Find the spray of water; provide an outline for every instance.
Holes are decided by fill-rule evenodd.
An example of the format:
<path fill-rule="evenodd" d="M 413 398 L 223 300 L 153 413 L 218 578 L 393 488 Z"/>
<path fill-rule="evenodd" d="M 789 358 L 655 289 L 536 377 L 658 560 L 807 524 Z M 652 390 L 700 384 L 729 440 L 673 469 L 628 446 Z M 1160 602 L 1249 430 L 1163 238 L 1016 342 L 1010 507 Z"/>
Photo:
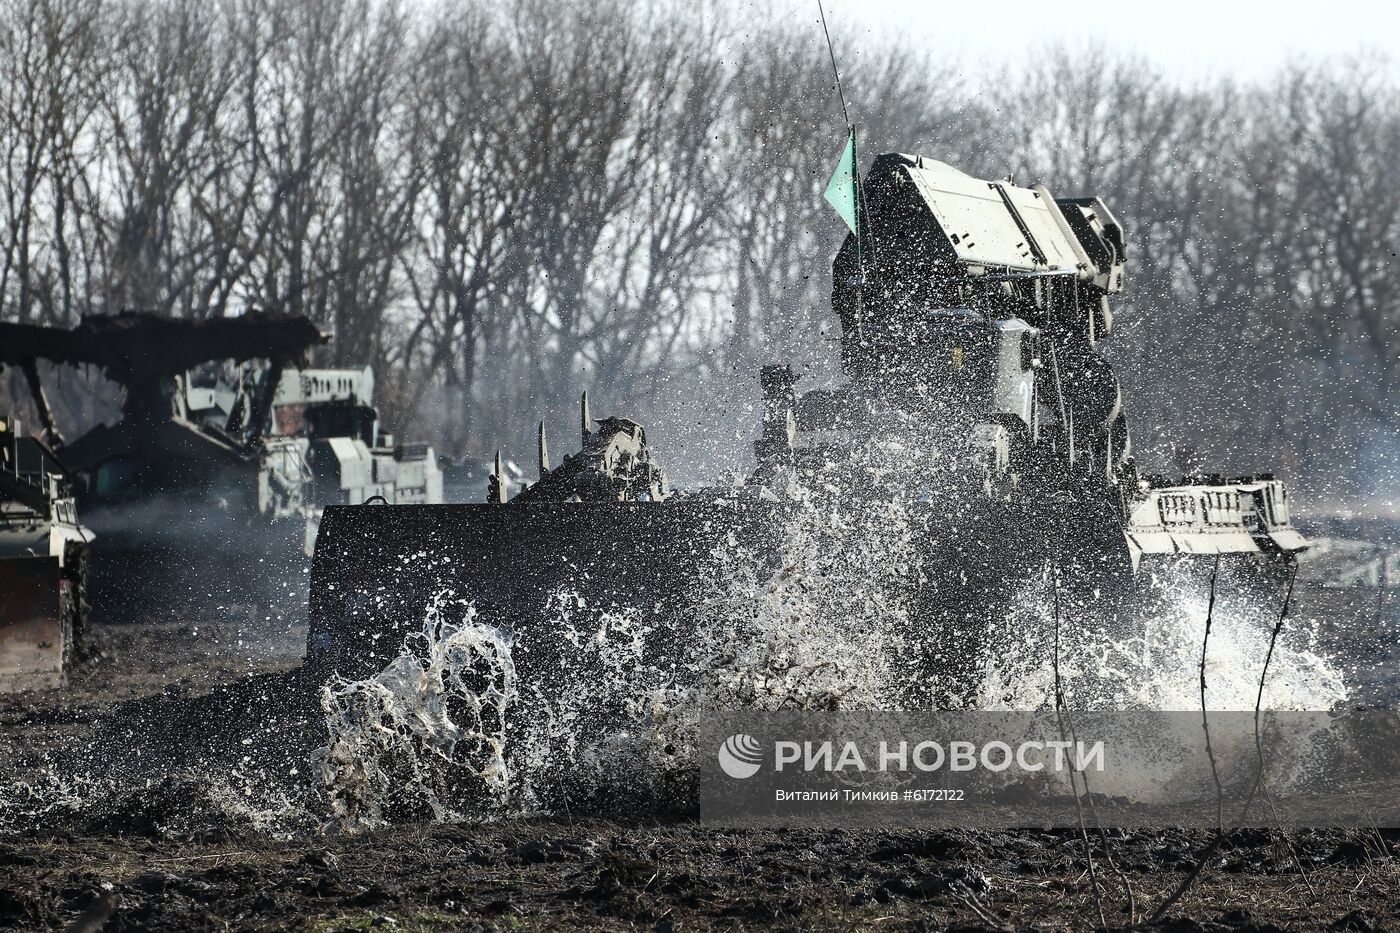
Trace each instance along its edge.
<path fill-rule="evenodd" d="M 558 812 L 610 806 L 675 805 L 694 786 L 698 724 L 707 711 L 727 709 L 895 710 L 927 707 L 934 697 L 992 710 L 1043 710 L 1053 706 L 1052 637 L 1054 623 L 1046 580 L 1031 573 L 989 616 L 978 654 L 954 667 L 930 662 L 929 636 L 918 608 L 938 572 L 924 557 L 932 509 L 927 497 L 906 492 L 941 488 L 937 468 L 965 472 L 966 464 L 941 464 L 920 446 L 905 444 L 851 458 L 816 476 L 792 477 L 778 490 L 787 509 L 775 550 L 732 534 L 710 554 L 712 571 L 693 583 L 685 632 L 669 631 L 634 609 L 592 605 L 568 584 L 549 596 L 548 624 L 535 627 L 528 647 L 476 622 L 469 603 L 455 606 L 461 622 L 446 624 L 441 601 L 428 609 L 426 628 L 385 671 L 365 681 L 333 684 L 323 695 L 330 742 L 318 765 L 336 819 L 366 826 L 404 809 L 443 820 L 495 812 Z M 1071 704 L 1080 709 L 1196 709 L 1206 593 L 1198 576 L 1163 567 L 1152 591 L 1126 620 L 1110 603 L 1081 605 L 1062 624 L 1062 669 Z M 1211 708 L 1252 710 L 1274 608 L 1242 600 L 1218 608 L 1206 667 Z M 1275 652 L 1263 704 L 1271 709 L 1330 709 L 1347 698 L 1337 669 L 1294 629 Z M 843 490 L 895 488 L 901 493 L 853 498 Z M 964 502 L 946 494 L 936 507 L 955 515 Z"/>
<path fill-rule="evenodd" d="M 443 593 L 425 607 L 422 628 L 406 640 L 397 659 L 369 678 L 319 684 L 320 743 L 280 743 L 276 723 L 256 725 L 217 766 L 174 774 L 157 762 L 51 767 L 46 778 L 30 773 L 0 793 L 0 825 L 18 826 L 106 814 L 120 823 L 137 807 L 160 809 L 157 829 L 183 833 L 194 822 L 225 820 L 264 831 L 291 832 L 318 825 L 353 830 L 406 820 L 458 821 L 501 814 L 669 807 L 693 799 L 699 724 L 707 711 L 724 709 L 897 710 L 958 703 L 993 710 L 1044 710 L 1052 705 L 1050 650 L 1054 622 L 1047 582 L 1033 569 L 989 595 L 985 612 L 964 617 L 979 633 L 975 642 L 950 646 L 943 620 L 922 609 L 950 580 L 948 549 L 976 528 L 981 497 L 965 452 L 943 438 L 921 438 L 912 425 L 876 424 L 833 463 L 731 494 L 771 496 L 784 517 L 771 540 L 755 541 L 735 531 L 710 552 L 707 572 L 685 593 L 686 619 L 663 621 L 640 606 L 593 605 L 584 581 L 564 581 L 519 631 L 487 625 L 477 616 L 469 593 Z M 1197 576 L 1164 567 L 1151 594 L 1127 618 L 1108 601 L 1075 605 L 1061 620 L 1063 673 L 1071 706 L 1081 709 L 1196 709 L 1206 590 Z M 1275 605 L 1218 606 L 1207 663 L 1208 705 L 1216 709 L 1252 709 Z M 1301 623 L 1292 625 L 1275 653 L 1264 699 L 1267 709 L 1329 709 L 1348 698 L 1335 664 L 1312 647 Z"/>
<path fill-rule="evenodd" d="M 517 691 L 509 636 L 476 620 L 469 606 L 461 620 L 450 619 L 442 598 L 426 609 L 423 629 L 408 639 L 400 656 L 372 678 L 350 681 L 337 678 L 320 689 L 320 702 L 331 741 L 313 755 L 312 767 L 326 793 L 332 819 L 347 829 L 377 825 L 399 813 L 418 816 L 424 808 L 437 821 L 460 820 L 465 812 L 489 812 L 503 802 L 507 780 L 505 749 L 508 708 Z"/>
<path fill-rule="evenodd" d="M 1196 710 L 1200 708 L 1200 667 L 1207 609 L 1207 591 L 1200 577 L 1181 566 L 1162 568 L 1142 594 L 1125 626 L 1097 615 L 1065 613 L 1061 619 L 1061 671 L 1069 702 L 1078 709 Z M 986 709 L 1031 710 L 1053 707 L 1053 673 L 1049 652 L 1055 622 L 1048 581 L 1037 579 L 1018 593 L 1011 612 L 993 624 L 976 706 Z M 1242 599 L 1224 600 L 1216 608 L 1205 663 L 1207 709 L 1253 711 L 1273 621 L 1280 607 L 1269 602 L 1270 593 L 1256 593 Z M 1338 666 L 1316 650 L 1316 619 L 1295 620 L 1276 647 L 1261 706 L 1273 710 L 1330 710 L 1345 702 L 1349 693 Z M 1230 577 L 1223 577 L 1221 588 L 1230 587 Z"/>

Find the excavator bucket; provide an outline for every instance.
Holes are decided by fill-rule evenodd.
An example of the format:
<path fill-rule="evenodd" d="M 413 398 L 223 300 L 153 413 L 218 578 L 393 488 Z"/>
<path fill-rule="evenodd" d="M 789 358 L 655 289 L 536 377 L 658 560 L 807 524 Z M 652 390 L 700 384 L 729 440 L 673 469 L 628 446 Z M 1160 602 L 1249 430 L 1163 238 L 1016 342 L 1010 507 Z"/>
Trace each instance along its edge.
<path fill-rule="evenodd" d="M 69 581 L 63 579 L 59 561 L 49 557 L 0 558 L 0 693 L 57 688 L 64 684 L 65 662 L 72 640 L 70 615 L 65 606 L 72 597 Z"/>
<path fill-rule="evenodd" d="M 677 654 L 689 646 L 688 631 L 722 562 L 733 562 L 736 542 L 762 542 L 773 523 L 774 504 L 751 499 L 699 499 L 662 502 L 513 502 L 508 505 L 370 505 L 327 508 L 321 520 L 311 573 L 308 663 L 351 679 L 375 674 L 398 656 L 406 638 L 421 632 L 432 607 L 470 607 L 475 622 L 497 629 L 514 643 L 515 665 L 524 672 L 553 665 L 572 631 L 624 620 L 633 632 L 643 633 L 636 660 L 649 664 Z"/>

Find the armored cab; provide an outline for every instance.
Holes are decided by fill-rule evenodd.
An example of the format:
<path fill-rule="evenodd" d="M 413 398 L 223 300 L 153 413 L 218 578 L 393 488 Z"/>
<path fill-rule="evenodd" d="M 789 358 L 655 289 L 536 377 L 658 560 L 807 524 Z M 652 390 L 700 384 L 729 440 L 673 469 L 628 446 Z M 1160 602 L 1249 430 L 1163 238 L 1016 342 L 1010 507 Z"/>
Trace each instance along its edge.
<path fill-rule="evenodd" d="M 1174 480 L 1138 475 L 1119 382 L 1099 347 L 1112 330 L 1110 299 L 1124 289 L 1127 260 L 1123 228 L 1101 198 L 1055 198 L 1045 187 L 976 179 L 944 163 L 917 156 L 886 153 L 875 160 L 865 181 L 866 205 L 862 251 L 848 235 L 833 265 L 833 302 L 843 326 L 843 366 L 850 380 L 838 400 L 826 392 L 792 400 L 795 450 L 811 446 L 841 408 L 864 410 L 874 398 L 926 417 L 961 422 L 947 433 L 954 444 L 962 437 L 982 465 L 978 478 L 991 494 L 1036 502 L 1076 500 L 1084 516 L 1113 517 L 1126 549 L 1112 545 L 1136 570 L 1144 560 L 1217 553 L 1245 560 L 1288 564 L 1307 544 L 1290 523 L 1285 485 L 1271 476 L 1231 480 L 1209 475 Z M 1088 535 L 1091 551 L 1115 538 L 1078 523 L 1077 534 Z M 786 456 L 766 432 L 759 459 Z M 770 408 L 788 405 L 789 389 L 765 394 Z"/>
<path fill-rule="evenodd" d="M 858 268 L 855 237 L 846 238 L 833 265 L 833 304 L 847 336 L 857 334 L 868 324 L 887 331 L 934 310 L 954 308 L 992 309 L 997 317 L 1014 316 L 1057 335 L 1071 335 L 1091 346 L 1113 328 L 1109 298 L 1124 289 L 1126 260 L 1123 228 L 1100 198 L 1055 199 L 1044 186 L 1024 188 L 1010 180 L 978 180 L 942 162 L 904 154 L 879 155 L 865 179 L 864 247 Z M 883 369 L 879 349 L 887 340 L 845 341 L 851 375 Z"/>
<path fill-rule="evenodd" d="M 1058 464 L 1115 483 L 1132 463 L 1118 380 L 1096 346 L 1113 328 L 1109 299 L 1125 288 L 1126 253 L 1122 227 L 1100 198 L 1055 199 L 1044 186 L 1024 188 L 1009 180 L 980 181 L 941 162 L 903 154 L 885 154 L 875 160 L 864 182 L 867 204 L 864 243 L 858 266 L 855 236 L 848 236 L 833 264 L 833 304 L 842 324 L 843 366 L 855 394 L 883 398 L 921 385 L 983 423 L 1005 428 L 1015 457 L 1056 451 Z M 1017 470 L 1030 471 L 1033 465 L 1018 461 Z"/>

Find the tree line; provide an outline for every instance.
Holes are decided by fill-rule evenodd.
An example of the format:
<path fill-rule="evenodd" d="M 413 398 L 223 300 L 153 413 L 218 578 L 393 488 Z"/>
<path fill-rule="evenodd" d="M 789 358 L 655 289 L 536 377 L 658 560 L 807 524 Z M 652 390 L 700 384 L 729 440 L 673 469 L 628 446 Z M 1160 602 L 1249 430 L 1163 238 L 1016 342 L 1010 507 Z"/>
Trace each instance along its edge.
<path fill-rule="evenodd" d="M 829 307 L 830 265 L 844 228 L 820 198 L 845 131 L 817 24 L 760 18 L 714 3 L 377 0 L 0 0 L 0 312 L 6 319 L 59 324 L 128 307 L 195 319 L 258 308 L 308 314 L 333 332 L 321 365 L 375 365 L 387 422 L 454 455 L 484 456 L 504 439 L 521 451 L 536 418 L 568 425 L 581 387 L 646 420 L 702 460 L 733 460 L 754 428 L 752 377 L 760 363 L 796 357 L 819 379 L 833 368 L 838 327 Z M 1097 47 L 1047 48 L 992 73 L 973 75 L 899 39 L 839 47 L 865 162 L 881 151 L 920 152 L 981 176 L 1043 182 L 1059 196 L 1101 194 L 1128 229 L 1130 277 L 1109 347 L 1124 383 L 1140 458 L 1149 468 L 1279 469 L 1317 493 L 1353 498 L 1395 481 L 1400 285 L 1394 274 L 1400 219 L 1400 107 L 1390 62 L 1373 58 L 1295 65 L 1258 84 L 1172 82 L 1146 63 Z M 69 423 L 104 413 L 91 381 L 46 375 Z"/>

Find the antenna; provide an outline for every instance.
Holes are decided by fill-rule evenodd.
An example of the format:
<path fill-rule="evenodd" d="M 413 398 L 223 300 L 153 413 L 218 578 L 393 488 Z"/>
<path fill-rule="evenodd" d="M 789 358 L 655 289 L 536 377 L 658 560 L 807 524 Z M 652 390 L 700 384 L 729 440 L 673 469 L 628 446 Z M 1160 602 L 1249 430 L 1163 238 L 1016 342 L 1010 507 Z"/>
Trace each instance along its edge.
<path fill-rule="evenodd" d="M 851 126 L 840 77 L 834 54 L 834 49 L 827 25 L 822 0 L 817 0 L 822 25 L 829 53 L 839 99 L 841 104 L 844 122 L 849 127 Z"/>

